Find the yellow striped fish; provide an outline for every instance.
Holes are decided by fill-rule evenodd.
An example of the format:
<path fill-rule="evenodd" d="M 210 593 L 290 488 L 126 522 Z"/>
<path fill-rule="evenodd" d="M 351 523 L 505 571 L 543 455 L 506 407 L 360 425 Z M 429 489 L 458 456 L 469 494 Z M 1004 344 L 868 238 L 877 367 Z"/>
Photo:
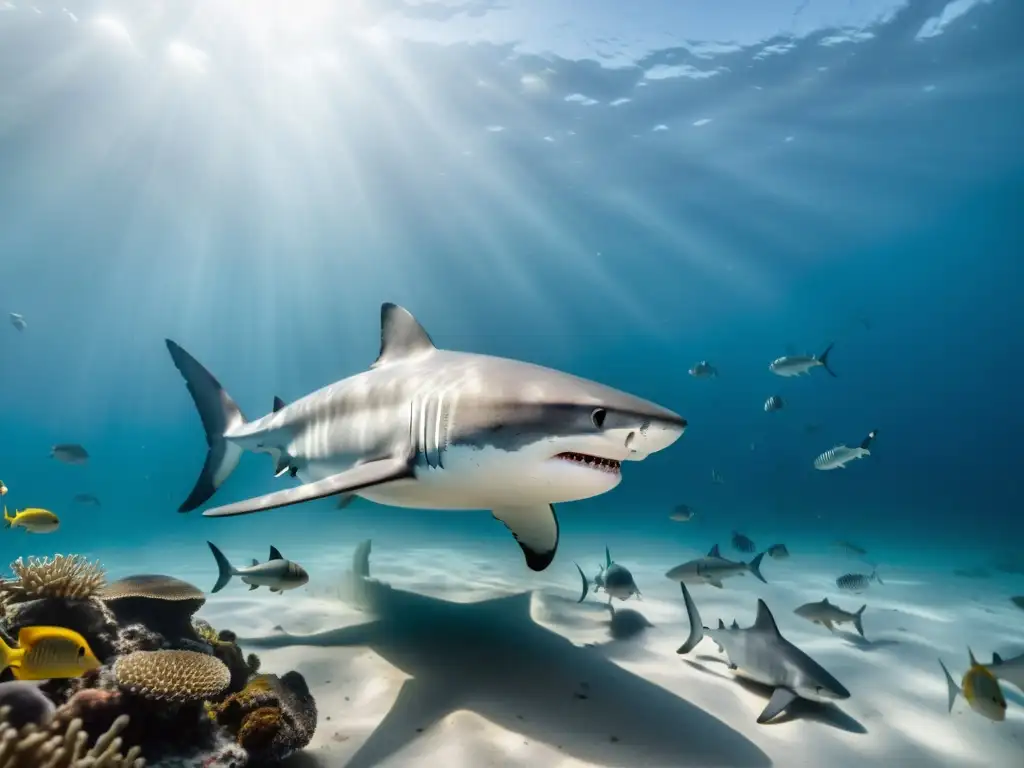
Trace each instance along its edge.
<path fill-rule="evenodd" d="M 0 669 L 10 668 L 16 680 L 38 680 L 76 678 L 100 666 L 100 662 L 94 655 L 85 639 L 78 633 L 66 628 L 49 626 L 29 626 L 19 630 L 17 648 L 10 648 L 0 637 Z"/>
<path fill-rule="evenodd" d="M 59 518 L 52 512 L 41 508 L 28 508 L 20 511 L 16 511 L 14 516 L 9 515 L 5 506 L 3 521 L 6 528 L 19 527 L 31 533 L 41 534 L 55 532 L 60 526 Z"/>

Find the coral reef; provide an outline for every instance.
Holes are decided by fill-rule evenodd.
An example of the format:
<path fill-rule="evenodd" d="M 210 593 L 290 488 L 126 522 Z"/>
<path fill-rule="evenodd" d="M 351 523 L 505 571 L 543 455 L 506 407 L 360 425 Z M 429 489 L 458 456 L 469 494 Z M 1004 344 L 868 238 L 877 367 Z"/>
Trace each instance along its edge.
<path fill-rule="evenodd" d="M 274 765 L 308 744 L 314 735 L 317 719 L 316 705 L 302 675 L 296 672 L 290 672 L 280 677 L 273 675 L 259 675 L 253 678 L 242 692 L 227 697 L 222 703 L 211 708 L 217 722 L 235 734 L 236 739 L 249 755 L 251 765 Z"/>
<path fill-rule="evenodd" d="M 87 749 L 89 738 L 80 719 L 73 719 L 66 723 L 61 718 L 54 718 L 49 725 L 29 723 L 17 729 L 11 722 L 9 707 L 2 707 L 0 711 L 0 765 L 4 768 L 142 768 L 145 764 L 138 748 L 131 748 L 127 754 L 122 754 L 120 733 L 131 719 L 126 715 L 119 716 L 107 731 L 100 736 L 92 747 Z"/>
<path fill-rule="evenodd" d="M 205 595 L 200 589 L 189 583 L 169 576 L 150 574 L 141 574 L 123 578 L 106 586 L 98 596 L 111 609 L 121 624 L 140 624 L 164 637 L 172 646 L 179 645 L 181 640 L 194 642 L 200 640 L 192 623 L 192 617 L 205 603 Z"/>
<path fill-rule="evenodd" d="M 274 764 L 309 744 L 316 727 L 317 708 L 303 677 L 294 671 L 281 676 L 258 674 L 261 660 L 254 654 L 244 655 L 232 631 L 218 630 L 194 615 L 205 603 L 205 595 L 191 584 L 168 576 L 137 575 L 106 584 L 103 567 L 82 557 L 57 555 L 53 558 L 18 560 L 10 566 L 15 578 L 0 581 L 0 634 L 11 645 L 22 627 L 45 625 L 63 626 L 81 633 L 104 666 L 76 678 L 45 681 L 37 686 L 19 682 L 0 683 L 0 768 L 139 768 L 145 761 L 162 768 L 238 768 Z"/>
<path fill-rule="evenodd" d="M 30 557 L 27 564 L 21 557 L 10 566 L 16 579 L 0 581 L 0 603 L 5 604 L 24 602 L 38 599 L 59 598 L 74 600 L 85 600 L 93 597 L 102 590 L 105 584 L 105 574 L 98 561 L 94 564 L 77 555 L 65 556 L 57 554 L 52 561 L 48 558 L 40 559 Z"/>

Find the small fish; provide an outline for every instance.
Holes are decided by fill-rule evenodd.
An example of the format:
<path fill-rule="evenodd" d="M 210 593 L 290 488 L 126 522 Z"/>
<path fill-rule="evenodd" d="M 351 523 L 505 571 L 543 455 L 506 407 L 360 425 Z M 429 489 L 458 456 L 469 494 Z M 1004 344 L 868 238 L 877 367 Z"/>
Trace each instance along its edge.
<path fill-rule="evenodd" d="M 767 552 L 773 559 L 784 559 L 789 558 L 790 554 L 785 544 L 779 543 L 768 548 Z"/>
<path fill-rule="evenodd" d="M 764 411 L 767 413 L 778 411 L 784 408 L 784 402 L 781 396 L 773 395 L 766 400 L 764 406 Z"/>
<path fill-rule="evenodd" d="M 814 460 L 813 465 L 816 469 L 824 471 L 833 470 L 839 468 L 845 469 L 846 464 L 854 460 L 864 458 L 871 455 L 869 447 L 877 436 L 877 430 L 872 430 L 857 448 L 851 448 L 843 444 L 837 445 L 821 454 Z"/>
<path fill-rule="evenodd" d="M 679 522 L 688 522 L 692 520 L 695 514 L 694 510 L 689 506 L 685 504 L 678 504 L 669 516 L 671 520 Z"/>
<path fill-rule="evenodd" d="M 31 626 L 20 629 L 16 648 L 11 648 L 0 637 L 0 668 L 10 668 L 16 680 L 39 680 L 77 678 L 89 671 L 100 667 L 100 662 L 94 655 L 85 639 L 78 633 L 62 627 L 44 626 Z"/>
<path fill-rule="evenodd" d="M 809 373 L 815 367 L 823 367 L 831 376 L 836 377 L 834 371 L 829 367 L 828 356 L 835 343 L 830 343 L 826 349 L 819 355 L 786 355 L 775 360 L 769 365 L 769 370 L 777 375 L 784 377 L 791 377 Z"/>
<path fill-rule="evenodd" d="M 87 493 L 82 493 L 74 495 L 73 502 L 81 505 L 100 507 L 101 503 L 98 497 L 93 494 Z"/>
<path fill-rule="evenodd" d="M 858 573 L 849 573 L 839 577 L 836 580 L 836 584 L 839 589 L 847 591 L 858 592 L 864 591 L 869 586 L 871 581 L 875 581 L 881 585 L 885 583 L 878 577 L 877 573 L 874 569 L 870 575 L 866 575 Z"/>
<path fill-rule="evenodd" d="M 23 331 L 27 328 L 27 324 L 23 316 L 18 313 L 11 312 L 9 315 L 10 321 L 13 327 L 19 331 Z"/>
<path fill-rule="evenodd" d="M 59 444 L 52 447 L 50 456 L 64 463 L 75 465 L 83 465 L 88 461 L 89 455 L 83 446 L 76 444 Z"/>
<path fill-rule="evenodd" d="M 694 365 L 688 372 L 693 377 L 698 378 L 717 377 L 718 373 L 717 369 L 707 361 L 703 360 Z"/>
<path fill-rule="evenodd" d="M 948 688 L 948 709 L 951 713 L 957 695 L 962 694 L 972 710 L 993 721 L 1000 722 L 1005 720 L 1007 704 L 996 677 L 987 669 L 978 663 L 968 647 L 970 667 L 963 677 L 959 688 L 940 658 L 940 665 L 945 675 Z"/>
<path fill-rule="evenodd" d="M 724 480 L 721 474 L 716 469 L 712 468 L 711 473 L 711 479 L 713 484 L 724 484 Z"/>
<path fill-rule="evenodd" d="M 19 527 L 30 533 L 42 534 L 54 532 L 59 528 L 60 523 L 59 519 L 53 512 L 38 508 L 28 508 L 20 511 L 16 511 L 14 516 L 10 516 L 5 505 L 3 521 L 6 528 Z"/>
<path fill-rule="evenodd" d="M 812 622 L 820 624 L 833 632 L 835 625 L 852 622 L 860 636 L 864 637 L 862 618 L 866 605 L 862 606 L 858 611 L 852 613 L 844 610 L 829 602 L 828 597 L 819 602 L 806 603 L 794 610 L 795 614 Z"/>
<path fill-rule="evenodd" d="M 755 543 L 748 537 L 734 530 L 732 533 L 731 543 L 734 549 L 741 552 L 748 553 L 754 552 L 756 548 Z"/>
<path fill-rule="evenodd" d="M 835 541 L 834 545 L 849 555 L 858 556 L 863 556 L 867 554 L 867 551 L 858 545 L 845 541 Z"/>
<path fill-rule="evenodd" d="M 305 585 L 309 579 L 308 573 L 299 565 L 284 558 L 276 548 L 271 545 L 269 560 L 261 564 L 254 558 L 250 567 L 234 568 L 220 550 L 208 540 L 208 545 L 215 558 L 219 571 L 218 579 L 211 592 L 216 593 L 225 587 L 233 576 L 239 576 L 244 583 L 250 585 L 250 592 L 261 586 L 267 586 L 271 592 L 281 592 Z"/>

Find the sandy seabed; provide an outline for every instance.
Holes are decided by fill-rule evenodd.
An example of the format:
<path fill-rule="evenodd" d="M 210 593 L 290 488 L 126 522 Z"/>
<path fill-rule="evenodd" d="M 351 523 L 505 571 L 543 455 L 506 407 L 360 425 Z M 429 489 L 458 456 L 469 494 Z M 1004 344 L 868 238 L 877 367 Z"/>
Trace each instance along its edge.
<path fill-rule="evenodd" d="M 736 619 L 743 628 L 753 623 L 758 596 L 766 600 L 783 634 L 838 678 L 853 695 L 835 706 L 805 703 L 768 725 L 755 723 L 771 692 L 737 681 L 710 638 L 685 658 L 676 654 L 689 629 L 679 585 L 664 578 L 667 568 L 703 553 L 682 547 L 643 554 L 635 544 L 615 558 L 632 570 L 644 598 L 616 603 L 619 617 L 613 627 L 603 597 L 592 594 L 580 605 L 575 559 L 592 576 L 603 556 L 603 542 L 574 540 L 543 575 L 528 572 L 514 544 L 399 545 L 374 543 L 370 564 L 372 578 L 391 586 L 376 617 L 357 607 L 344 587 L 357 540 L 284 553 L 311 572 L 309 586 L 281 595 L 247 590 L 237 579 L 207 601 L 199 616 L 246 639 L 273 635 L 275 625 L 296 636 L 347 627 L 330 646 L 253 647 L 268 672 L 300 671 L 316 697 L 320 718 L 312 744 L 287 764 L 323 768 L 536 766 L 829 766 L 979 766 L 1009 768 L 1024 766 L 1024 694 L 1004 682 L 1009 707 L 1006 721 L 994 724 L 971 711 L 961 697 L 948 714 L 946 685 L 937 661 L 941 657 L 956 679 L 966 670 L 968 645 L 986 663 L 994 650 L 1007 657 L 1024 652 L 1024 613 L 1006 598 L 1024 591 L 1022 576 L 969 581 L 945 572 L 887 566 L 883 581 L 858 595 L 839 592 L 833 579 L 858 564 L 841 558 L 794 552 L 790 560 L 764 560 L 765 586 L 749 575 L 727 579 L 725 589 L 697 585 L 690 590 L 707 626 Z M 848 623 L 832 633 L 793 614 L 798 605 L 825 597 L 851 612 L 866 603 L 863 641 Z M 189 549 L 188 559 L 162 552 L 161 562 L 177 564 L 173 574 L 208 589 L 216 577 L 212 559 L 203 547 Z M 153 563 L 105 555 L 111 577 L 153 569 Z M 223 548 L 233 562 L 267 555 L 238 546 Z M 624 608 L 639 612 L 652 625 L 630 636 L 630 616 Z"/>

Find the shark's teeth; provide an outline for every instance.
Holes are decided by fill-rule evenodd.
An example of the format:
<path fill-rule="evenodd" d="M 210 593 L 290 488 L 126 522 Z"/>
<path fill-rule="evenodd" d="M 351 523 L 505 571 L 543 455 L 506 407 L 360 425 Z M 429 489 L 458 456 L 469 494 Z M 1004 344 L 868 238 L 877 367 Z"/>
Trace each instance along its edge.
<path fill-rule="evenodd" d="M 556 455 L 556 458 L 584 465 L 591 468 L 612 473 L 619 473 L 621 466 L 619 461 L 576 452 L 564 452 Z"/>

